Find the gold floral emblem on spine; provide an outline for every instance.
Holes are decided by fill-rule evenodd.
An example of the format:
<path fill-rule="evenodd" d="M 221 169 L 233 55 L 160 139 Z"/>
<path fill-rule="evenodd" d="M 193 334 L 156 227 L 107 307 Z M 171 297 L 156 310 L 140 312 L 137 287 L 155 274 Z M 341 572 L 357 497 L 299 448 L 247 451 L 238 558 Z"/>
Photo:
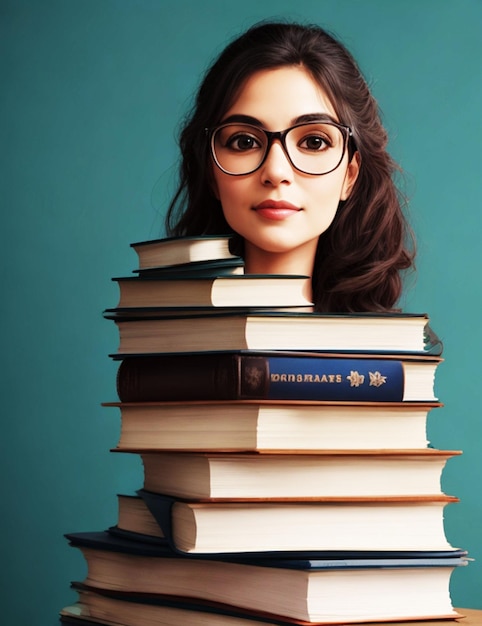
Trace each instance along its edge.
<path fill-rule="evenodd" d="M 379 387 L 386 383 L 387 376 L 382 376 L 380 372 L 376 371 L 377 372 L 369 372 L 370 381 L 369 384 L 370 386 Z"/>
<path fill-rule="evenodd" d="M 365 376 L 358 373 L 360 372 L 356 371 L 353 371 L 353 369 L 348 377 L 347 375 L 347 379 L 350 383 L 350 387 L 358 387 L 364 383 Z"/>

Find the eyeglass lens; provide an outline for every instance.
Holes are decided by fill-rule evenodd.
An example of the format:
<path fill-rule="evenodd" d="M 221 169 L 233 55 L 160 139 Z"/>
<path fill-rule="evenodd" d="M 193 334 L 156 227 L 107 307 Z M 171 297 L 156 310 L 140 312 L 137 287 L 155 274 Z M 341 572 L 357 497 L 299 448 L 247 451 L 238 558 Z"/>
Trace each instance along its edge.
<path fill-rule="evenodd" d="M 338 166 L 343 158 L 346 141 L 346 137 L 341 128 L 329 123 L 318 122 L 295 126 L 286 132 L 284 142 L 285 149 L 294 167 L 302 172 L 319 175 L 330 172 Z M 268 136 L 264 130 L 256 126 L 232 123 L 219 127 L 214 133 L 212 140 L 213 155 L 221 169 L 230 174 L 238 175 L 250 173 L 256 170 L 262 164 L 270 145 Z"/>

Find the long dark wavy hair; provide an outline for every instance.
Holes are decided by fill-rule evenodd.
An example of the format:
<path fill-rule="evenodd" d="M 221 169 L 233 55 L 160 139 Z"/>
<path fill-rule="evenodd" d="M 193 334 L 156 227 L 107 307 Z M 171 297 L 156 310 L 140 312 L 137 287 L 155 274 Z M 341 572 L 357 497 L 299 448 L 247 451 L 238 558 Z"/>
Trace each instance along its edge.
<path fill-rule="evenodd" d="M 323 312 L 376 312 L 392 310 L 401 296 L 403 271 L 413 267 L 414 241 L 402 209 L 403 202 L 393 178 L 399 169 L 387 152 L 387 134 L 381 123 L 378 107 L 353 57 L 341 43 L 319 26 L 268 22 L 255 25 L 228 45 L 207 72 L 197 94 L 193 109 L 184 123 L 180 137 L 181 161 L 179 186 L 166 215 L 166 231 L 171 236 L 232 233 L 223 215 L 221 204 L 212 191 L 212 161 L 205 129 L 219 124 L 247 79 L 257 71 L 286 66 L 303 66 L 329 97 L 340 122 L 352 128 L 354 142 L 361 158 L 360 172 L 348 199 L 340 204 L 333 223 L 319 238 L 312 279 L 315 310 Z"/>

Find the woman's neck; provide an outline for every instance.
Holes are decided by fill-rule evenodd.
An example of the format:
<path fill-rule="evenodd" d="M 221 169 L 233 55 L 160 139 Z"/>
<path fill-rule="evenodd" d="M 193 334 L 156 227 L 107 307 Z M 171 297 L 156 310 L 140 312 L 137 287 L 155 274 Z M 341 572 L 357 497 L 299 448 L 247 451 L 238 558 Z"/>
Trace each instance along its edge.
<path fill-rule="evenodd" d="M 313 273 L 314 260 L 316 248 L 310 250 L 305 248 L 279 252 L 269 252 L 250 245 L 249 242 L 245 242 L 245 251 L 244 255 L 245 269 L 245 274 L 289 274 L 302 275 L 311 277 Z M 310 293 L 304 294 L 310 299 L 312 298 L 311 287 L 311 281 L 309 281 Z"/>
<path fill-rule="evenodd" d="M 279 251 L 271 251 L 260 248 L 245 240 L 244 245 L 244 252 L 245 272 L 252 274 L 292 274 L 312 276 L 317 245 L 317 240 L 316 240 L 295 248 Z"/>

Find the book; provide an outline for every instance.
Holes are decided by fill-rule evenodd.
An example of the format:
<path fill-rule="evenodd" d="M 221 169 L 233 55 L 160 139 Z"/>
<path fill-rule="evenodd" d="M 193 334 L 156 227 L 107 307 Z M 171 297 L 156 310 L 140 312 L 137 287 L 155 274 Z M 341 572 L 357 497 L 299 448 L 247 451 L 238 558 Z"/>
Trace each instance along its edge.
<path fill-rule="evenodd" d="M 185 499 L 220 502 L 225 501 L 264 500 L 275 501 L 322 499 L 326 501 L 343 501 L 349 498 L 368 501 L 374 498 L 392 498 L 442 495 L 441 475 L 448 459 L 460 452 L 426 449 L 417 451 L 329 451 L 325 453 L 297 454 L 275 453 L 262 454 L 256 453 L 185 453 L 149 452 L 141 454 L 144 471 L 144 490 Z"/>
<path fill-rule="evenodd" d="M 145 319 L 178 318 L 191 318 L 200 316 L 215 315 L 219 315 L 221 308 L 210 306 L 197 306 L 195 307 L 185 306 L 179 307 L 117 307 L 105 309 L 103 315 L 105 319 L 116 321 L 117 320 L 121 321 L 130 319 L 141 320 Z M 271 312 L 308 312 L 312 310 L 312 306 L 299 305 L 290 305 L 288 306 L 272 306 L 268 307 L 264 306 L 254 307 L 222 307 L 222 312 L 230 314 L 249 313 L 251 314 Z"/>
<path fill-rule="evenodd" d="M 170 622 L 166 620 L 165 615 L 163 618 L 165 626 L 177 626 L 181 623 L 188 623 L 196 626 L 196 622 L 191 620 L 200 620 L 203 626 L 251 626 L 249 621 L 236 622 L 230 621 L 230 616 L 223 616 L 221 624 L 218 617 L 214 616 L 193 615 L 189 614 L 188 619 L 185 614 L 176 614 L 172 618 Z M 453 615 L 433 618 L 430 619 L 429 626 L 448 626 L 448 619 L 452 620 L 462 617 L 464 626 L 479 626 L 482 622 L 482 611 L 474 609 L 455 608 L 457 615 Z M 107 626 L 111 626 L 111 623 L 103 622 L 98 619 L 92 621 L 86 617 L 79 617 L 83 608 L 76 605 L 64 609 L 60 619 L 60 624 L 68 624 L 71 626 L 92 626 L 95 624 L 104 624 Z M 261 624 L 268 626 L 272 625 L 297 624 L 304 626 L 309 623 L 301 621 L 269 620 L 264 618 L 259 621 L 256 621 L 250 623 L 258 626 Z M 377 620 L 376 622 L 363 622 L 364 626 L 385 626 L 392 623 L 390 622 Z M 420 620 L 418 619 L 414 620 L 410 619 L 410 626 L 427 626 L 427 618 Z M 119 622 L 120 626 L 129 626 L 129 625 Z M 138 626 L 137 621 L 134 626 Z M 209 619 L 214 620 L 210 622 Z"/>
<path fill-rule="evenodd" d="M 443 515 L 445 505 L 459 500 L 448 495 L 392 498 L 377 497 L 370 500 L 349 498 L 336 502 L 322 501 L 263 501 L 219 502 L 187 501 L 140 489 L 139 491 L 173 549 L 186 553 L 209 554 L 228 554 L 272 552 L 374 551 L 398 551 L 449 550 L 453 548 L 444 536 Z"/>
<path fill-rule="evenodd" d="M 433 334 L 427 327 L 427 316 L 412 314 L 369 314 L 335 315 L 303 312 L 225 313 L 220 308 L 220 313 L 216 315 L 151 319 L 115 319 L 119 332 L 119 344 L 117 355 L 165 353 L 235 350 L 297 350 L 339 352 L 425 353 L 440 350 L 440 344 L 432 344 Z"/>
<path fill-rule="evenodd" d="M 202 277 L 191 275 L 173 277 L 168 274 L 149 277 L 122 277 L 112 279 L 118 284 L 120 295 L 117 308 L 140 307 L 192 307 L 201 306 L 224 307 L 274 307 L 301 306 L 308 307 L 313 304 L 306 296 L 310 289 L 310 278 L 305 276 L 291 275 L 223 275 L 211 277 Z"/>
<path fill-rule="evenodd" d="M 138 268 L 132 271 L 140 277 L 147 277 L 168 276 L 172 278 L 179 277 L 212 277 L 224 275 L 233 275 L 244 274 L 244 261 L 238 257 L 226 259 L 206 261 L 189 262 L 173 266 L 150 267 L 142 269 Z"/>
<path fill-rule="evenodd" d="M 158 522 L 148 507 L 145 501 L 150 497 L 150 494 L 144 494 L 144 498 L 137 495 L 118 494 L 118 516 L 117 523 L 109 528 L 109 533 L 122 538 L 126 538 L 143 542 L 150 542 L 166 544 L 170 541 L 172 546 L 172 539 L 169 535 L 165 535 L 160 524 L 169 526 L 170 521 L 163 517 L 159 517 L 161 510 L 158 515 L 160 521 Z M 300 553 L 313 555 L 315 551 L 297 551 L 298 555 Z M 322 551 L 320 555 L 326 558 L 327 551 Z M 384 553 L 379 553 L 377 558 L 381 558 Z M 276 555 L 276 552 L 270 552 L 269 555 Z M 402 554 L 398 550 L 398 558 Z M 174 544 L 173 549 L 177 549 Z M 238 558 L 242 556 L 238 554 Z"/>
<path fill-rule="evenodd" d="M 229 249 L 230 235 L 221 235 L 217 236 L 169 237 L 132 243 L 131 246 L 138 256 L 139 269 L 157 268 L 168 267 L 199 262 L 235 259 L 240 258 L 232 254 Z"/>
<path fill-rule="evenodd" d="M 187 599 L 106 591 L 90 586 L 73 583 L 72 587 L 77 591 L 80 601 L 61 611 L 61 622 L 70 623 L 62 619 L 66 617 L 84 617 L 88 620 L 87 624 L 98 623 L 110 625 L 135 626 L 171 625 L 176 626 L 186 624 L 190 626 L 231 626 L 290 625 L 340 624 L 360 620 L 358 616 L 369 615 L 369 619 L 378 619 L 379 610 L 370 612 L 371 605 L 362 608 L 361 603 L 357 603 L 354 610 L 341 609 L 321 621 L 302 620 L 256 611 L 251 611 L 217 603 L 210 603 Z M 387 619 L 399 621 L 400 617 L 413 615 L 413 609 L 406 609 L 402 613 L 398 603 L 391 609 L 386 609 Z M 448 613 L 429 613 L 426 617 L 454 618 L 461 616 L 449 604 L 445 603 Z M 418 618 L 423 617 L 429 606 L 439 611 L 444 604 L 440 600 L 417 604 L 422 610 Z M 430 572 L 433 586 L 442 587 L 442 581 L 447 579 L 448 573 Z M 415 576 L 419 584 L 428 576 Z M 390 585 L 383 585 L 383 590 L 388 589 Z M 395 577 L 391 576 L 392 584 Z"/>
<path fill-rule="evenodd" d="M 333 403 L 309 401 L 243 401 L 137 402 L 110 402 L 103 405 L 120 410 L 120 436 L 115 450 L 126 451 L 165 450 L 194 451 L 240 451 L 360 449 L 419 449 L 427 447 L 427 423 L 433 409 L 440 407 L 441 403 L 353 403 L 345 402 Z"/>
<path fill-rule="evenodd" d="M 119 399 L 124 402 L 198 400 L 235 400 L 250 399 L 372 402 L 435 401 L 434 388 L 435 373 L 441 357 L 420 357 L 390 358 L 371 355 L 326 355 L 310 353 L 301 354 L 281 352 L 246 352 L 214 352 L 173 354 L 129 357 L 123 359 L 118 369 L 116 383 Z"/>
<path fill-rule="evenodd" d="M 416 618 L 432 616 L 455 616 L 448 591 L 449 578 L 454 568 L 466 564 L 465 553 L 459 552 L 383 558 L 358 555 L 324 559 L 265 559 L 243 560 L 184 556 L 173 553 L 168 547 L 121 539 L 105 533 L 76 533 L 67 536 L 73 546 L 80 549 L 87 563 L 87 575 L 82 584 L 99 592 L 134 599 L 136 594 L 155 600 L 157 604 L 182 601 L 209 611 L 206 602 L 217 603 L 219 612 L 224 610 L 226 620 L 233 608 L 265 613 L 282 619 L 301 620 L 309 623 L 358 621 L 362 620 Z M 190 619 L 182 619 L 172 624 L 194 624 Z M 135 618 L 140 619 L 141 613 L 134 611 Z M 135 620 L 131 626 L 139 626 Z M 246 612 L 243 617 L 251 619 Z"/>
<path fill-rule="evenodd" d="M 150 541 L 165 541 L 164 533 L 142 498 L 138 495 L 117 494 L 118 514 L 117 524 L 108 530 L 115 535 L 133 538 L 143 542 Z"/>

